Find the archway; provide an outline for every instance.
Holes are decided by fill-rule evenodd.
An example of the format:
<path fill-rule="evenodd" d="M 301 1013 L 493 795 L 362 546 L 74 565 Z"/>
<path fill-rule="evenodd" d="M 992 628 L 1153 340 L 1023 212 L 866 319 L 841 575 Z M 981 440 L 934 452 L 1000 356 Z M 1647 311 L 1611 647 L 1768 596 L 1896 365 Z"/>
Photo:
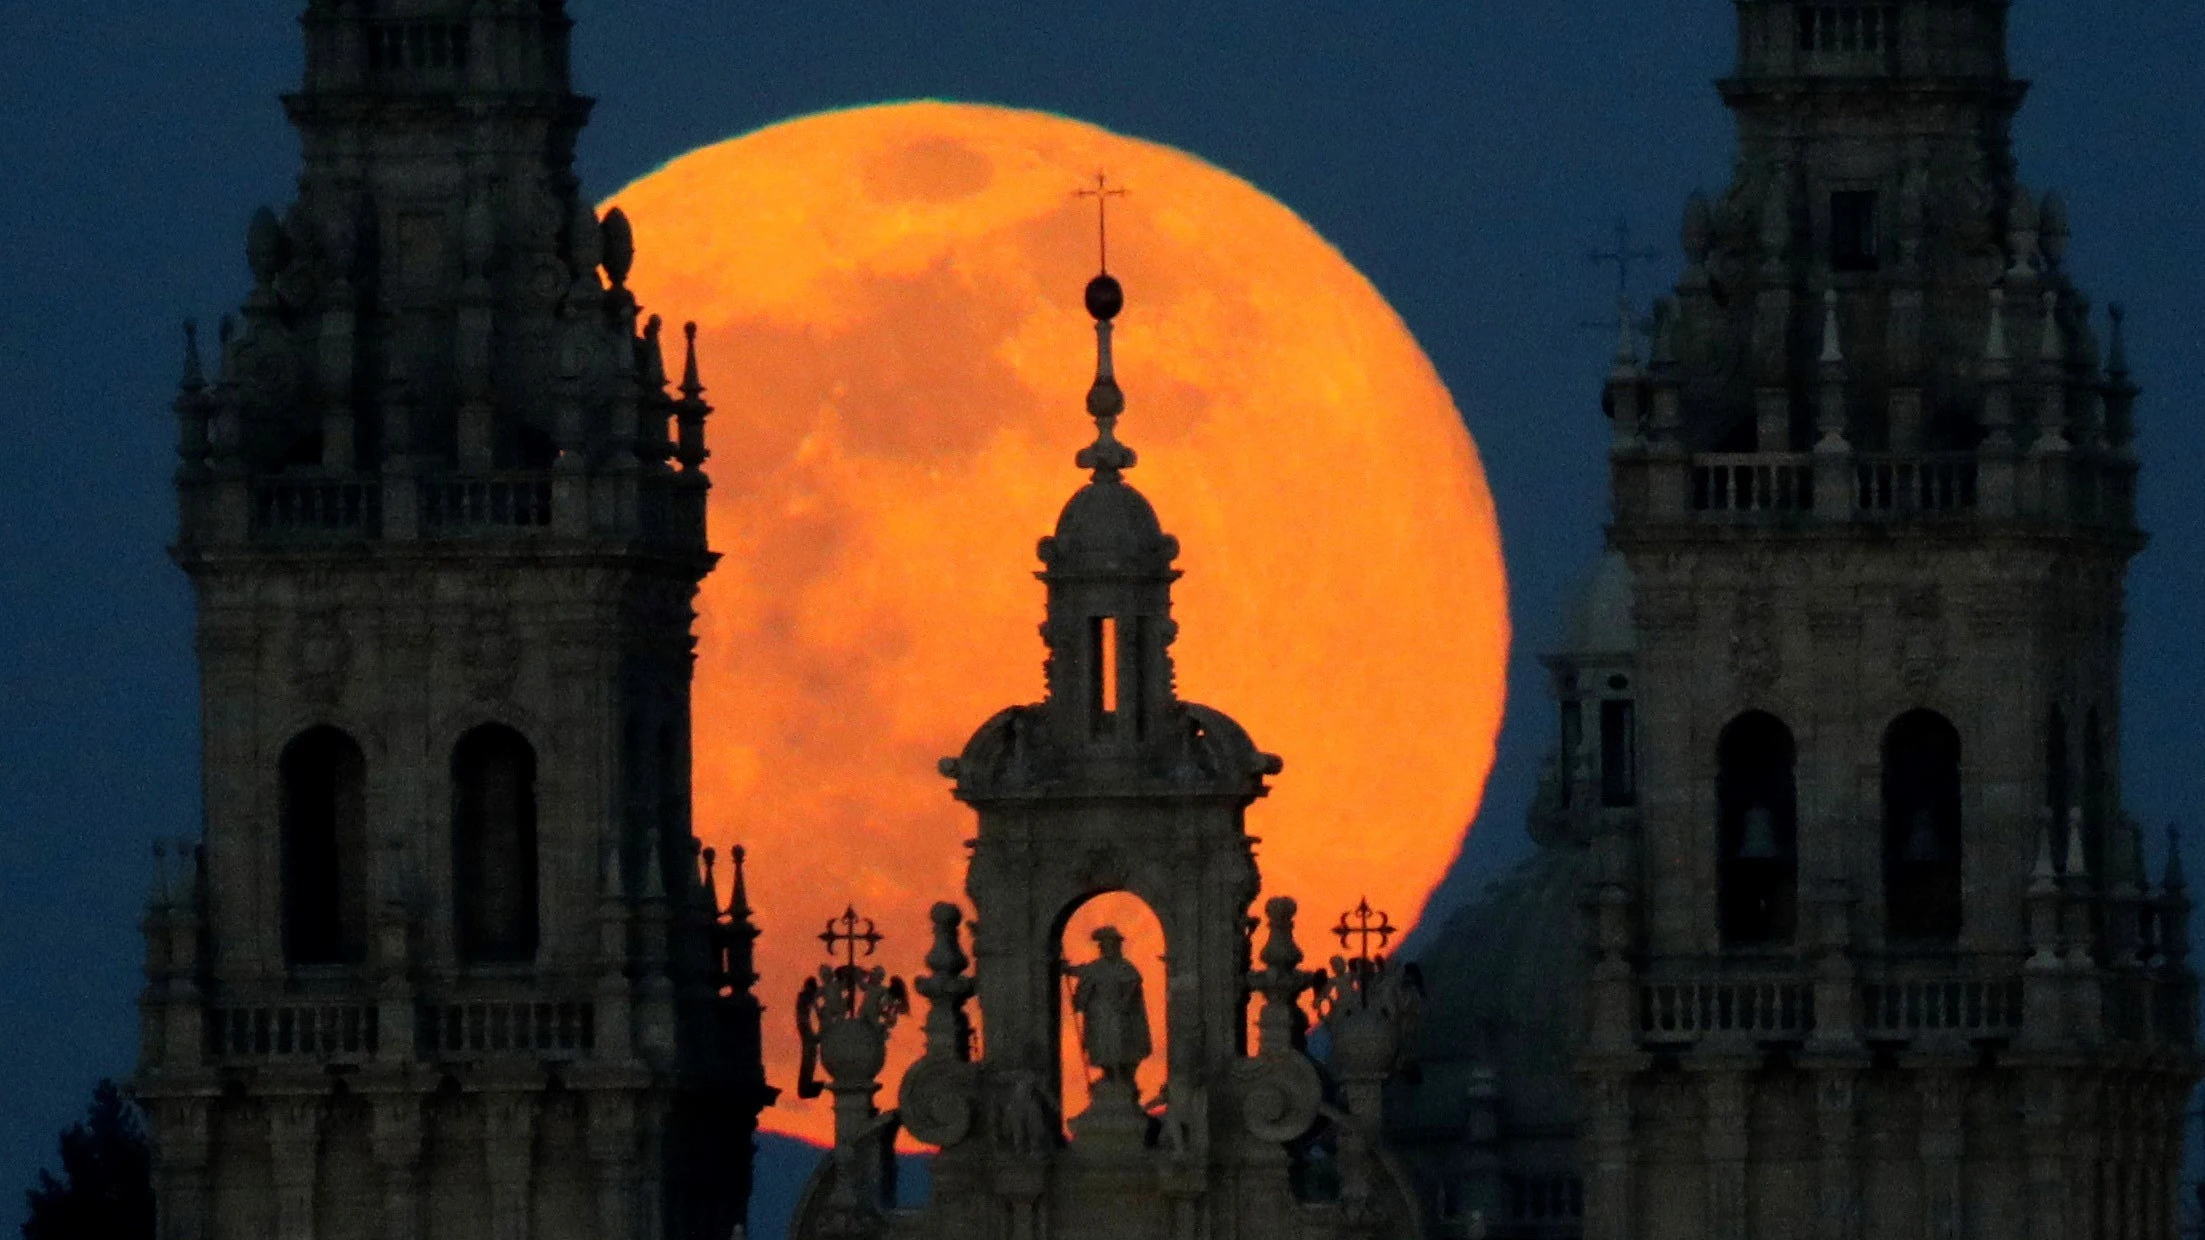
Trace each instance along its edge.
<path fill-rule="evenodd" d="M 368 937 L 369 847 L 365 808 L 365 760 L 359 744 L 335 727 L 319 726 L 302 733 L 287 744 L 279 760 L 282 933 L 285 958 L 292 965 L 357 963 L 365 958 Z"/>
<path fill-rule="evenodd" d="M 1128 892 L 1100 893 L 1074 908 L 1067 916 L 1054 944 L 1058 959 L 1077 967 L 1097 960 L 1103 949 L 1095 936 L 1107 927 L 1124 936 L 1117 952 L 1140 973 L 1150 1052 L 1134 1071 L 1138 1099 L 1145 1103 L 1161 1095 L 1168 1072 L 1166 937 L 1160 919 L 1144 901 Z M 1078 980 L 1068 975 L 1060 979 L 1056 1005 L 1060 1098 L 1067 1121 L 1081 1115 L 1091 1104 L 1094 1083 L 1103 1071 L 1091 1063 L 1083 1039 L 1090 1021 L 1074 1008 Z"/>
<path fill-rule="evenodd" d="M 1741 715 L 1724 728 L 1718 744 L 1718 825 L 1719 933 L 1726 948 L 1777 945 L 1793 940 L 1797 918 L 1797 831 L 1796 746 L 1791 732 L 1776 716 L 1756 711 Z"/>

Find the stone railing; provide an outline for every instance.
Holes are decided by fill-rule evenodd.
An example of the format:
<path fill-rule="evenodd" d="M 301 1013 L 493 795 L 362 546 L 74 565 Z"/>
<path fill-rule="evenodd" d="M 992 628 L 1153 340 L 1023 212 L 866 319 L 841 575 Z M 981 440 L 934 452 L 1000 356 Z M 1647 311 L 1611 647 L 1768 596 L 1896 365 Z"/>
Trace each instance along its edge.
<path fill-rule="evenodd" d="M 417 1057 L 426 1060 L 474 1058 L 489 1055 L 580 1057 L 594 1051 L 596 1043 L 595 1007 L 591 1002 L 517 1000 L 426 1003 L 417 1006 L 415 1045 Z"/>
<path fill-rule="evenodd" d="M 421 526 L 427 532 L 460 532 L 549 530 L 553 519 L 552 479 L 545 472 L 424 479 L 419 485 Z"/>
<path fill-rule="evenodd" d="M 1791 513 L 1811 511 L 1814 505 L 1812 456 L 1805 454 L 1712 454 L 1693 457 L 1691 481 L 1691 508 L 1697 513 Z"/>
<path fill-rule="evenodd" d="M 1781 979 L 1725 978 L 1646 982 L 1640 988 L 1638 1027 L 1641 1040 L 1652 1042 L 1690 1042 L 1712 1037 L 1753 1041 L 1798 1041 L 1815 1029 L 1813 984 L 1809 980 L 1795 977 Z"/>
<path fill-rule="evenodd" d="M 1855 457 L 1855 511 L 1865 517 L 1969 512 L 1978 507 L 1978 462 L 1972 453 L 1917 455 L 1868 454 Z"/>
<path fill-rule="evenodd" d="M 252 490 L 254 528 L 258 531 L 281 537 L 339 537 L 372 538 L 379 535 L 382 524 L 382 488 L 373 480 L 268 479 L 254 483 Z"/>
<path fill-rule="evenodd" d="M 1862 1037 L 1872 1041 L 1911 1039 L 1921 1036 L 1954 1035 L 1968 1039 L 2012 1037 L 2019 1032 L 2023 1017 L 2022 983 L 2018 977 L 1999 978 L 1919 977 L 1866 981 L 1860 987 Z"/>
<path fill-rule="evenodd" d="M 373 1005 L 353 1003 L 215 1006 L 207 1009 L 204 1027 L 209 1060 L 219 1063 L 292 1060 L 321 1063 L 362 1062 L 374 1056 L 380 1045 L 378 1014 Z"/>

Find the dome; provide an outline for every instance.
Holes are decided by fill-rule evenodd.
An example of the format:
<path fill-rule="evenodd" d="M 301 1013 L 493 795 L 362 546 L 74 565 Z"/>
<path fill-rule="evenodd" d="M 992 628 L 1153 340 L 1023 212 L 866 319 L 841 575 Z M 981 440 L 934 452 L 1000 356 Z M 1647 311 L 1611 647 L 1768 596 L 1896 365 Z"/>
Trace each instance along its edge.
<path fill-rule="evenodd" d="M 1576 595 L 1568 615 L 1562 655 L 1598 655 L 1629 654 L 1637 650 L 1632 604 L 1633 582 L 1628 563 L 1620 552 L 1609 550 L 1604 555 Z"/>
<path fill-rule="evenodd" d="M 1179 551 L 1176 540 L 1164 533 L 1154 508 L 1139 491 L 1114 478 L 1100 478 L 1081 488 L 1064 506 L 1053 537 L 1045 541 L 1041 555 L 1050 568 L 1079 571 L 1166 572 Z"/>
<path fill-rule="evenodd" d="M 1579 901 L 1589 856 L 1585 849 L 1567 846 L 1541 849 L 1447 921 L 1419 960 L 1426 986 L 1426 1009 L 1415 1051 L 1424 1082 L 1408 1092 L 1403 1123 L 1417 1128 L 1443 1128 L 1458 1121 L 1470 1088 L 1485 1079 L 1496 1090 L 1505 1128 L 1566 1130 L 1575 1118 L 1572 1059 L 1583 1018 L 1582 995 L 1589 971 L 1588 947 Z"/>

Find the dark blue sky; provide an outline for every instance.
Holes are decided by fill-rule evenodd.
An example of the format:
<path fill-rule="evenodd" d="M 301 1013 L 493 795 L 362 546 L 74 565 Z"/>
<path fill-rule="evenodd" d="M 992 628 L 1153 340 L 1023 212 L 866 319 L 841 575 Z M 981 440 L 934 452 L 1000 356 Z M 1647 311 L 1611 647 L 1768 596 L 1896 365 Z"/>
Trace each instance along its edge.
<path fill-rule="evenodd" d="M 585 183 L 600 195 L 694 146 L 818 109 L 925 95 L 1049 109 L 1186 149 L 1247 178 L 1299 211 L 1377 284 L 1432 355 L 1483 450 L 1502 518 L 1520 639 L 1510 720 L 1483 824 L 1448 891 L 1459 897 L 1518 854 L 1530 775 L 1551 731 L 1534 662 L 1600 535 L 1604 437 L 1596 396 L 1610 340 L 1577 325 L 1608 313 L 1613 281 L 1583 259 L 1621 216 L 1668 249 L 1686 193 L 1728 179 L 1729 125 L 1709 85 L 1732 55 L 1726 0 L 1589 0 L 1536 4 L 1370 0 L 999 0 L 574 0 L 579 85 L 602 102 L 581 154 Z M 0 802 L 0 1028 L 9 1031 L 0 1079 L 0 1225 L 11 1225 L 22 1186 L 99 1076 L 127 1073 L 134 1053 L 138 915 L 152 838 L 197 832 L 196 717 L 188 591 L 162 550 L 173 529 L 171 400 L 182 317 L 213 318 L 242 298 L 244 225 L 256 205 L 287 201 L 298 153 L 274 96 L 297 79 L 296 4 L 266 0 L 0 0 L 0 163 L 14 184 L 0 203 Z M 2133 575 L 2125 748 L 2127 804 L 2149 822 L 2183 816 L 2205 801 L 2205 639 L 2205 411 L 2193 395 L 2205 370 L 2205 222 L 2205 5 L 2019 0 L 2014 17 L 2015 65 L 2039 84 L 2017 130 L 2025 180 L 2067 192 L 2076 230 L 2069 266 L 2098 301 L 2127 301 L 2142 403 L 2143 520 L 2155 538 Z"/>

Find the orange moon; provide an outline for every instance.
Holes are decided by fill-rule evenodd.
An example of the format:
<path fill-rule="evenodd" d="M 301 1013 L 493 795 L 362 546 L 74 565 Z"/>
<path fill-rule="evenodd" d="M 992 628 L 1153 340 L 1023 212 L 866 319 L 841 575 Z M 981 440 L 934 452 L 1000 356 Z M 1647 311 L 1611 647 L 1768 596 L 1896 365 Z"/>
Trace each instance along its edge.
<path fill-rule="evenodd" d="M 1320 960 L 1338 947 L 1323 930 L 1364 896 L 1407 926 L 1456 855 L 1483 791 L 1502 714 L 1509 627 L 1500 534 L 1479 457 L 1446 388 L 1401 320 L 1365 278 L 1295 213 L 1248 183 L 1183 152 L 1045 113 L 930 102 L 859 108 L 794 120 L 684 155 L 615 195 L 638 235 L 631 288 L 669 321 L 697 320 L 711 417 L 711 543 L 725 557 L 702 587 L 694 719 L 694 821 L 710 846 L 747 845 L 770 1080 L 785 1091 L 765 1127 L 818 1141 L 832 1138 L 828 1101 L 797 1101 L 793 995 L 823 960 L 819 929 L 852 903 L 888 936 L 876 960 L 906 978 L 922 972 L 932 902 L 963 899 L 965 843 L 975 824 L 935 769 L 994 711 L 1042 695 L 1037 541 L 1084 478 L 1071 459 L 1094 435 L 1083 408 L 1095 349 L 1080 291 L 1097 266 L 1096 202 L 1074 194 L 1102 169 L 1131 192 L 1109 203 L 1109 265 L 1128 293 L 1114 351 L 1128 407 L 1118 433 L 1142 454 L 1131 475 L 1183 545 L 1176 654 L 1181 695 L 1230 712 L 1286 769 L 1249 815 L 1266 891 L 1301 901 L 1304 949 Z M 896 1035 L 884 1100 L 920 1047 L 916 1014 Z"/>

